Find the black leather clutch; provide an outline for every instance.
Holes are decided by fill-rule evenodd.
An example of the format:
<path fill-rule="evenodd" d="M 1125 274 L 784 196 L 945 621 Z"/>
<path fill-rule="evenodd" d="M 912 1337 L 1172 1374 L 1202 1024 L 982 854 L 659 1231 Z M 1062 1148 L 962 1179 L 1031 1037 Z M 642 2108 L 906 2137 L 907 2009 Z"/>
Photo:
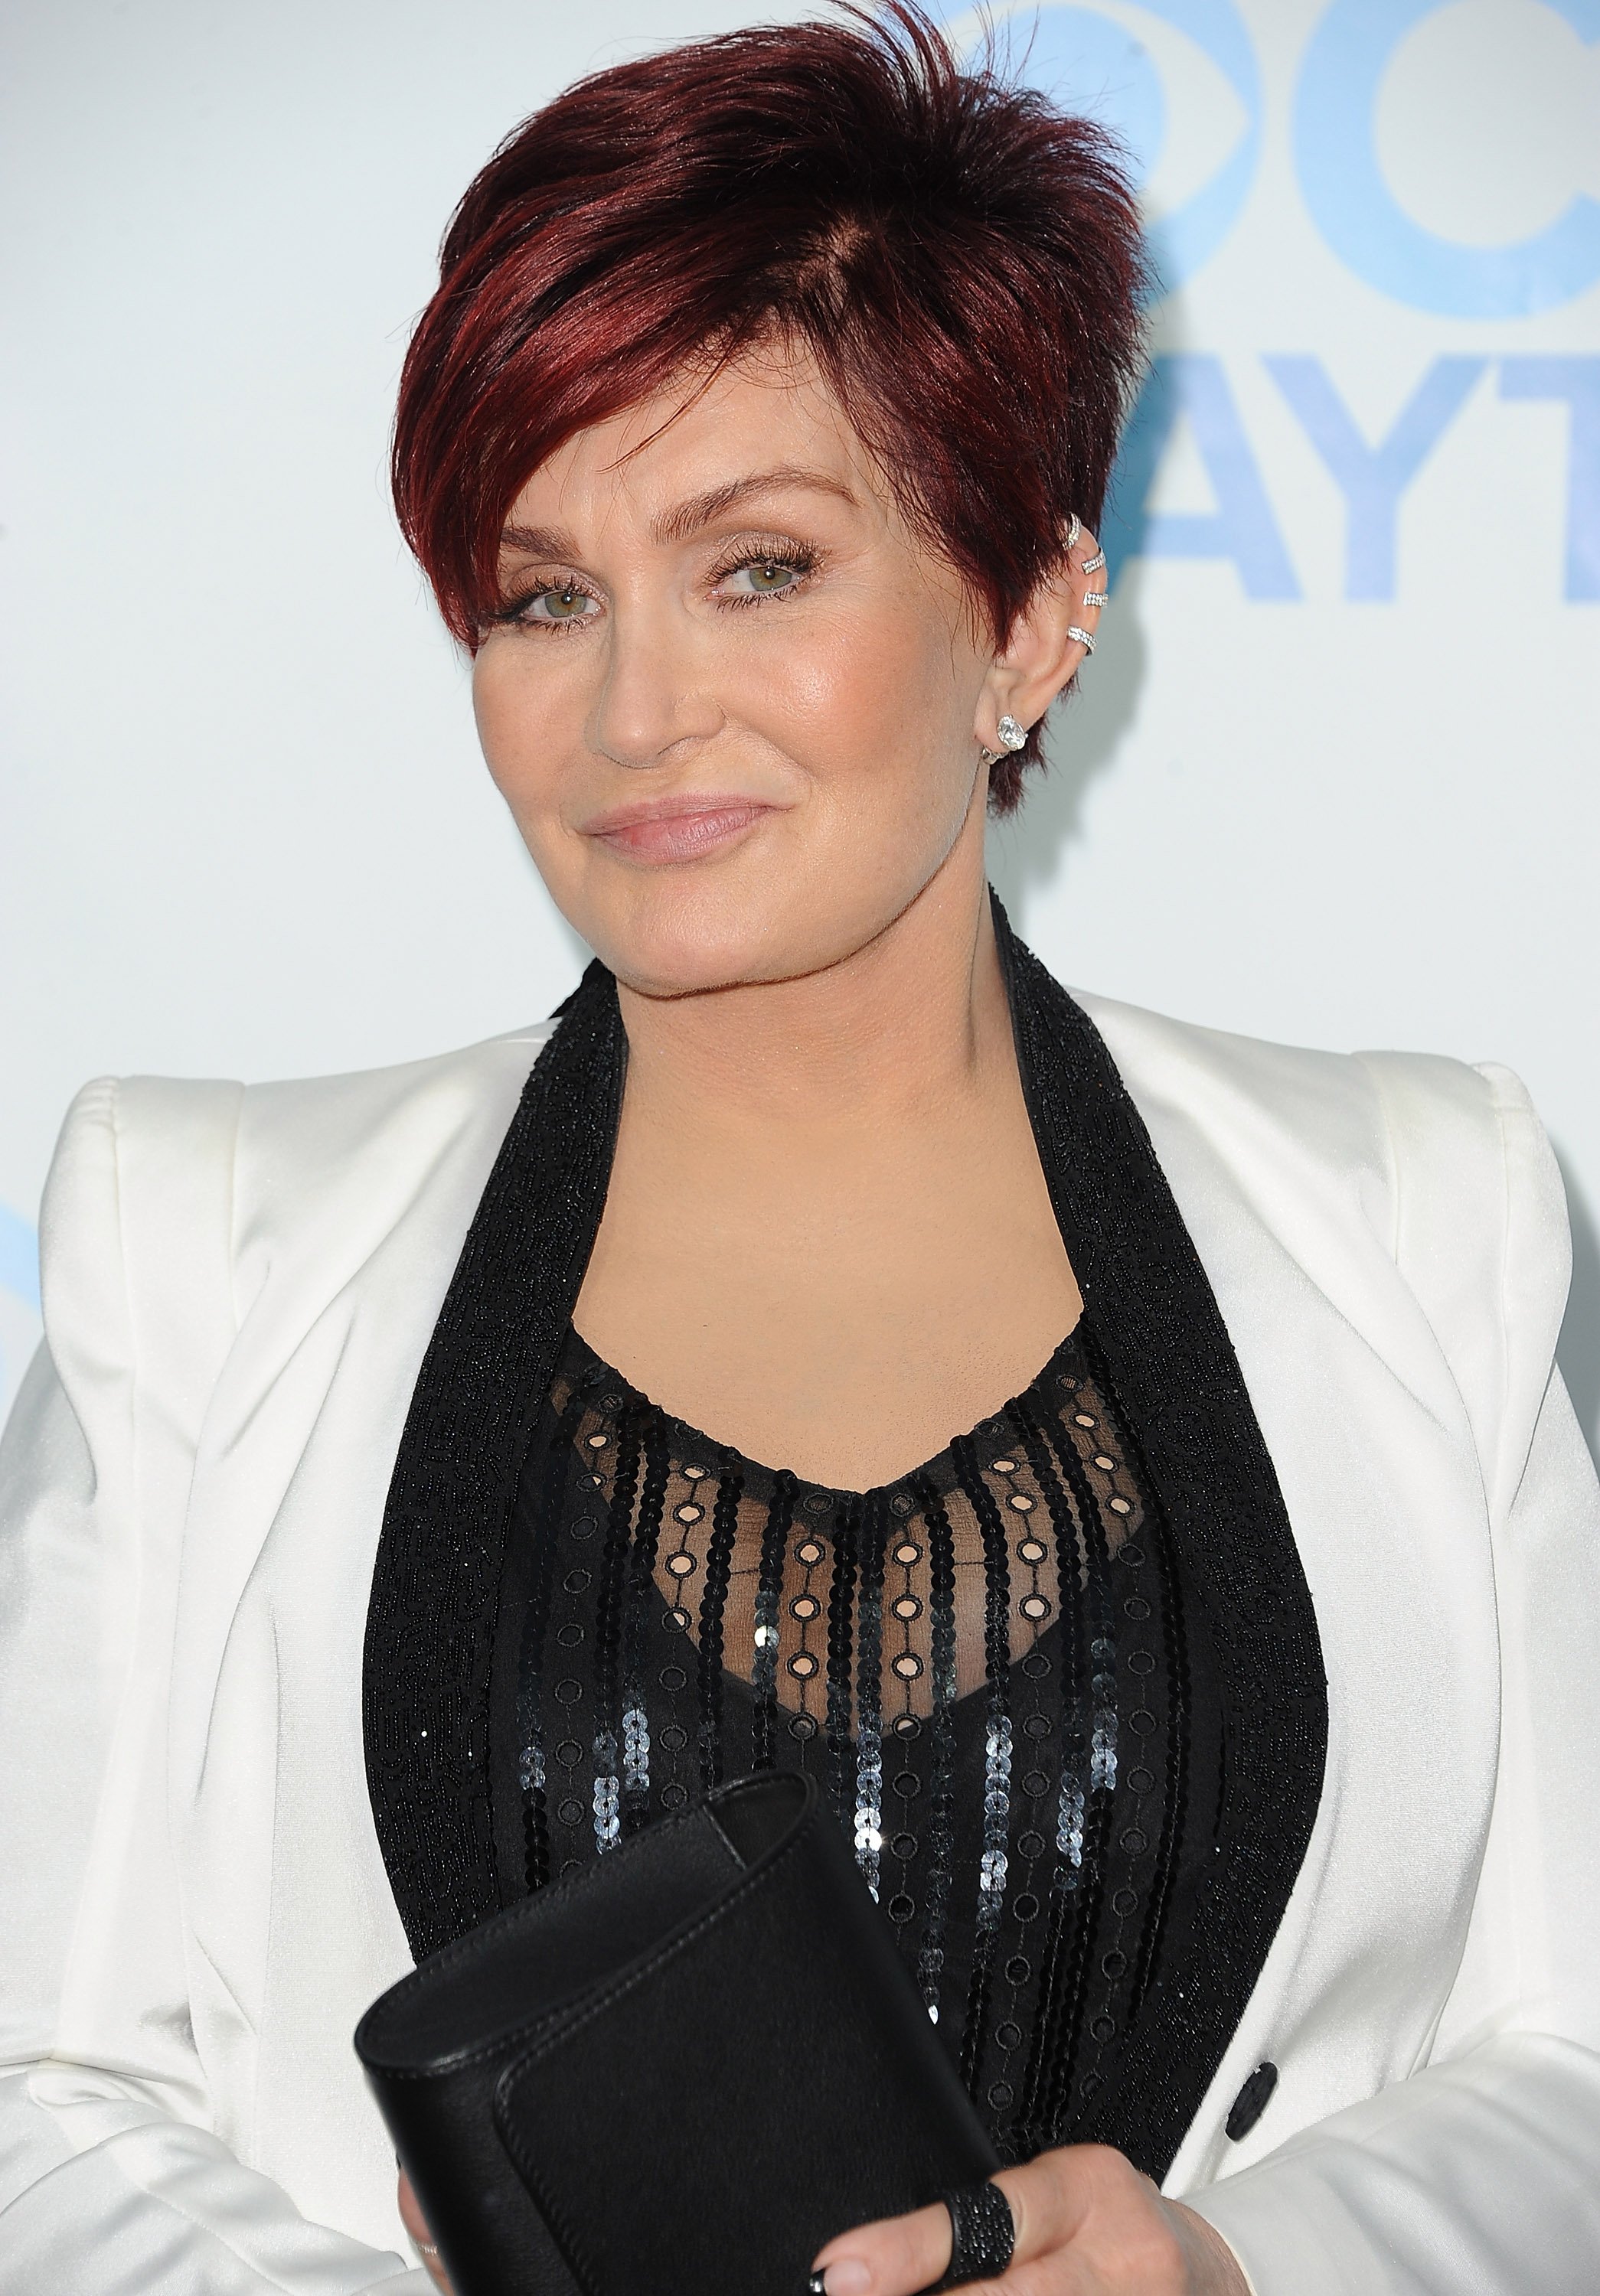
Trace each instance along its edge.
<path fill-rule="evenodd" d="M 803 2296 L 812 2258 L 830 2237 L 858 2222 L 916 2207 L 992 2172 L 998 2161 L 838 1829 L 807 1777 L 770 1772 L 720 1789 L 691 1813 L 646 1828 L 569 1879 L 546 1887 L 428 1958 L 366 2012 L 355 2043 L 457 2292 L 468 2296 Z"/>

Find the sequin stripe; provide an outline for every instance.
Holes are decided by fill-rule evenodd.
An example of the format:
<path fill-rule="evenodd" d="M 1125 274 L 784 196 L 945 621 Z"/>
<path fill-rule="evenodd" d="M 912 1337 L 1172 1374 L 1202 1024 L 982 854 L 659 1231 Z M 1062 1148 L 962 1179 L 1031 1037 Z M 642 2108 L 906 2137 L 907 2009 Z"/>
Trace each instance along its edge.
<path fill-rule="evenodd" d="M 1177 1850 L 1187 1799 L 1189 1693 L 1186 1654 L 1178 1605 L 1163 1535 L 1158 1532 L 1151 1543 L 1156 1547 L 1163 1585 L 1162 1627 L 1169 1679 L 1162 1814 L 1149 1903 L 1129 1994 L 1129 2019 L 1137 2018 L 1154 1972 L 1166 1928 L 1177 1868 Z"/>
<path fill-rule="evenodd" d="M 1058 1426 L 1047 1426 L 1023 1403 L 1027 1432 L 1051 1462 L 1070 1495 L 1083 1541 L 1084 1582 L 1081 1599 L 1087 1621 L 1086 1693 L 1073 1700 L 1071 1729 L 1088 1759 L 1087 1793 L 1079 1798 L 1080 1766 L 1076 1777 L 1063 1775 L 1062 1803 L 1058 1809 L 1056 1899 L 1062 1904 L 1062 1923 L 1052 1925 L 1057 1960 L 1054 2014 L 1040 2016 L 1034 2040 L 1041 2069 L 1030 2120 L 1039 2143 L 1056 2142 L 1069 2105 L 1082 2041 L 1091 1956 L 1103 1905 L 1104 1857 L 1111 1821 L 1116 1767 L 1115 1656 L 1105 1538 L 1096 1501 L 1075 1444 Z M 1074 1817 L 1081 1826 L 1081 1895 L 1066 1887 L 1071 1859 L 1070 1827 Z"/>
<path fill-rule="evenodd" d="M 1112 1813 L 1112 1794 L 1104 1791 L 1092 1793 L 1081 1808 L 1082 1861 L 1088 1885 L 1077 1897 L 1063 1891 L 1060 1901 L 1071 1923 L 1063 1956 L 1064 1968 L 1055 2014 L 1044 2046 L 1047 2054 L 1034 2121 L 1037 2141 L 1042 2145 L 1065 2141 L 1088 2000 L 1094 1949 L 1101 1922 L 1104 1901 L 1104 1871 Z"/>
<path fill-rule="evenodd" d="M 1142 1918 L 1140 1941 L 1130 1992 L 1129 2021 L 1136 2015 L 1153 1970 L 1169 1899 L 1186 1789 L 1187 1712 L 1186 1655 L 1181 1646 L 1180 1596 L 1167 1523 L 1159 1505 L 1146 1497 L 1144 1539 L 1154 1551 L 1161 1587 L 1161 1626 L 1168 1673 L 1162 1819 L 1151 1892 Z M 1084 1356 L 1098 1408 L 1113 1431 L 1116 1442 L 1143 1491 L 1151 1495 L 1153 1488 L 1136 1441 L 1112 1406 L 1109 1368 L 1093 1332 L 1085 1330 Z M 1109 1616 L 1112 1603 L 1107 1567 L 1106 1606 Z"/>
<path fill-rule="evenodd" d="M 878 1898 L 882 1834 L 882 1600 L 885 1543 L 890 1521 L 885 1492 L 878 1488 L 866 1496 L 863 1509 L 857 1662 L 857 1749 L 854 1839 L 857 1861 L 875 1901 Z"/>
<path fill-rule="evenodd" d="M 614 1848 L 621 1838 L 621 1746 L 625 1721 L 619 1710 L 620 1614 L 623 1578 L 629 1550 L 640 1463 L 639 1412 L 630 1404 L 624 1404 L 617 1423 L 616 1460 L 595 1609 L 594 1666 L 597 1721 L 593 1743 L 595 1772 L 592 1801 L 593 1821 L 597 1850 L 603 1852 Z"/>
<path fill-rule="evenodd" d="M 724 1618 L 733 1550 L 743 1485 L 742 1472 L 731 1466 L 725 1466 L 719 1477 L 706 1564 L 697 1639 L 699 1721 L 698 1747 L 702 1784 L 710 1792 L 722 1779 L 722 1698 L 724 1645 Z"/>
<path fill-rule="evenodd" d="M 753 1646 L 751 1679 L 753 1696 L 752 1731 L 752 1768 L 759 1770 L 773 1767 L 777 1715 L 776 1678 L 781 1626 L 781 1601 L 788 1538 L 792 1528 L 798 1485 L 795 1476 L 785 1469 L 776 1474 L 762 1534 L 758 1588 L 754 1606 Z"/>
<path fill-rule="evenodd" d="M 852 1656 L 857 1560 L 857 1507 L 854 1501 L 839 1503 L 834 1512 L 833 1562 L 827 1601 L 825 1728 L 826 1732 L 828 1787 L 835 1815 L 848 1831 L 851 1827 L 855 1793 L 856 1751 L 853 1730 Z"/>
<path fill-rule="evenodd" d="M 1146 1502 L 1140 1542 L 1153 1553 L 1161 1586 L 1161 1629 L 1169 1685 L 1165 1707 L 1165 1761 L 1163 1765 L 1163 1800 L 1155 1864 L 1141 1944 L 1130 1987 L 1129 2021 L 1137 2017 L 1154 1972 L 1167 1924 L 1185 1819 L 1188 1790 L 1190 1683 L 1181 1587 L 1166 1519 L 1159 1505 Z M 1121 1447 L 1143 1489 L 1150 1488 L 1136 1447 L 1125 1429 L 1118 1428 Z"/>
<path fill-rule="evenodd" d="M 1069 1988 L 1068 1953 L 1074 1940 L 1084 1865 L 1088 1765 L 1092 1732 L 1085 1662 L 1081 1579 L 1087 1565 L 1087 1538 L 1036 1414 L 1025 1397 L 1009 1407 L 1026 1456 L 1051 1517 L 1056 1555 L 1058 1605 L 1066 1672 L 1059 1700 L 1063 1744 L 1054 1818 L 1050 1907 L 1018 2128 L 1034 2148 L 1046 2143 L 1041 2116 L 1054 2045 Z"/>
<path fill-rule="evenodd" d="M 1085 1553 L 1085 1605 L 1090 1626 L 1090 1684 L 1094 1700 L 1091 1792 L 1114 1787 L 1118 1765 L 1115 1663 L 1115 1624 L 1110 1578 L 1110 1557 L 1098 1502 L 1070 1432 L 1056 1428 L 1041 1431 L 1053 1450 L 1062 1475 L 1072 1496 L 1083 1531 Z"/>
<path fill-rule="evenodd" d="M 622 1810 L 624 1832 L 636 1832 L 648 1821 L 650 1793 L 650 1743 L 647 1721 L 648 1703 L 644 1676 L 645 1632 L 649 1611 L 658 1594 L 654 1578 L 671 1455 L 661 1414 L 653 1408 L 645 1413 L 641 1430 L 645 1464 L 636 1521 L 628 1552 L 621 1625 L 624 1754 Z"/>
<path fill-rule="evenodd" d="M 972 1509 L 981 1534 L 985 1582 L 985 1657 L 988 1690 L 985 1735 L 984 1796 L 973 1960 L 961 2047 L 962 2071 L 970 2087 L 975 2086 L 987 2026 L 989 1988 L 1007 1873 L 1011 1802 L 1012 1727 L 1009 1708 L 1010 1559 L 1002 1520 L 978 1463 L 972 1437 L 962 1437 L 950 1447 L 959 1485 Z"/>
<path fill-rule="evenodd" d="M 1044 1498 L 1051 1523 L 1055 1550 L 1057 1582 L 1057 1614 L 1062 1625 L 1070 1692 L 1063 1692 L 1063 1699 L 1083 1688 L 1085 1667 L 1082 1583 L 1087 1574 L 1089 1533 L 1079 1519 L 1079 1511 L 1062 1478 L 1036 1410 L 1025 1395 L 1008 1406 L 1008 1414 L 1022 1439 L 1021 1447 Z"/>
<path fill-rule="evenodd" d="M 1053 1429 L 1049 1433 L 1061 1471 L 1077 1503 L 1085 1533 L 1086 1556 L 1085 1604 L 1089 1624 L 1089 1792 L 1084 1817 L 1085 1863 L 1091 1878 L 1082 1903 L 1069 2035 L 1052 2070 L 1046 2106 L 1046 2121 L 1054 2139 L 1062 2132 L 1071 2109 L 1071 2083 L 1079 2053 L 1091 1961 L 1102 1916 L 1106 1862 L 1119 1759 L 1116 1695 L 1116 1644 L 1106 1542 L 1098 1504 L 1070 1432 Z"/>
<path fill-rule="evenodd" d="M 953 1784 L 956 1752 L 956 1635 L 954 1539 L 943 1504 L 929 1483 L 920 1477 L 913 1486 L 928 1539 L 930 1640 L 932 1680 L 931 1817 L 926 1835 L 928 1859 L 924 1925 L 918 1955 L 917 1981 L 932 2021 L 939 2021 L 948 1913 L 952 1886 L 955 1849 Z"/>
<path fill-rule="evenodd" d="M 586 1406 L 583 1390 L 575 1388 L 568 1398 L 553 1432 L 543 1476 L 533 1535 L 535 1545 L 521 1644 L 517 1706 L 519 1726 L 518 1780 L 521 1793 L 526 1885 L 530 1893 L 549 1879 L 550 1852 L 542 1710 L 545 1637 L 548 1624 L 554 1570 L 562 1516 L 562 1501 L 570 1476 L 578 1472 L 572 1449 Z"/>

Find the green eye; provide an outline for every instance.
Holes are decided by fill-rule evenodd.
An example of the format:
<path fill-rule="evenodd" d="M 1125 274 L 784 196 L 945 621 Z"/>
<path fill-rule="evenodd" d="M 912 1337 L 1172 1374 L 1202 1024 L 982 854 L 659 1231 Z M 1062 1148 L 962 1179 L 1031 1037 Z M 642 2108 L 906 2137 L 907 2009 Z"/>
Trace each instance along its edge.
<path fill-rule="evenodd" d="M 742 597 L 781 594 L 798 586 L 810 570 L 808 564 L 786 557 L 746 559 L 730 569 L 722 582 Z"/>
<path fill-rule="evenodd" d="M 562 619 L 581 618 L 582 610 L 588 603 L 587 595 L 573 585 L 540 592 L 533 603 L 543 609 L 542 619 Z"/>

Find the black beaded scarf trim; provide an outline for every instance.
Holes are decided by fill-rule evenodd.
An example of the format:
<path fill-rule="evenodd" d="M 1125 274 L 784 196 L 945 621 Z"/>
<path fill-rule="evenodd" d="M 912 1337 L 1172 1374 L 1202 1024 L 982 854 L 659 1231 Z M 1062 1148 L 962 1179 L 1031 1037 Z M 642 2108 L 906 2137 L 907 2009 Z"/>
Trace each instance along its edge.
<path fill-rule="evenodd" d="M 1218 1304 L 1137 1110 L 1093 1022 L 1013 934 L 997 899 L 993 908 L 1025 1095 L 1055 1215 L 1122 1408 L 1165 1514 L 1180 1566 L 1210 1624 L 1223 1710 L 1224 1765 L 1214 1871 L 1181 1940 L 1173 1938 L 1116 2093 L 1096 2105 L 1096 2137 L 1166 2171 L 1237 2027 L 1284 1915 L 1321 1801 L 1327 1740 L 1326 1686 L 1315 1612 L 1279 1485 Z"/>
<path fill-rule="evenodd" d="M 1281 1494 L 1216 1301 L 1137 1111 L 1092 1022 L 1013 935 L 997 900 L 993 906 L 1027 1104 L 1059 1226 L 1185 1573 L 1210 1622 L 1223 1702 L 1225 1763 L 1215 1873 L 1152 1988 L 1158 2005 L 1115 2092 L 1096 2104 L 1096 2136 L 1162 2170 L 1191 2123 L 1259 1977 L 1301 1863 L 1320 1800 L 1326 1742 L 1325 1690 L 1316 1619 Z M 533 1070 L 473 1222 L 419 1377 L 390 1487 L 367 1615 L 364 1691 L 366 1768 L 377 1834 L 409 1940 L 419 1959 L 497 1909 L 488 1764 L 490 1666 L 505 1537 L 525 1452 L 550 1382 L 604 1205 L 627 1052 L 613 980 L 593 964 Z"/>
<path fill-rule="evenodd" d="M 412 1949 L 419 1960 L 497 1910 L 488 1761 L 490 1674 L 505 1542 L 520 1477 L 594 1243 L 608 1187 L 626 1065 L 626 1042 L 612 976 L 594 962 L 534 1064 L 471 1226 L 425 1356 L 396 1458 L 369 1599 L 364 1659 L 364 1736 L 370 1799 L 385 1864 Z"/>

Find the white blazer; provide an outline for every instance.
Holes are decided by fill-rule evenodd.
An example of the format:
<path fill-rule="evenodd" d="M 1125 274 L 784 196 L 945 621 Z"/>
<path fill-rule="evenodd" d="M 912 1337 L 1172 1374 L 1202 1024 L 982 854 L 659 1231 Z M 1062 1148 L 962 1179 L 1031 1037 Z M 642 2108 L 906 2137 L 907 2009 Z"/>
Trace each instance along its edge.
<path fill-rule="evenodd" d="M 14 2296 L 313 2296 L 370 2288 L 423 2296 L 395 2209 L 395 2160 L 349 2046 L 358 2013 L 410 1963 L 370 1814 L 363 1754 L 362 1655 L 367 1595 L 390 1472 L 423 1350 L 544 1027 L 386 1072 L 260 1087 L 139 1079 L 88 1086 L 68 1117 L 43 1212 L 45 1343 L 15 1406 L 0 1458 L 0 2286 Z M 1145 1119 L 1220 1306 L 1284 1495 L 1315 1607 L 1329 1684 L 1326 1780 L 1308 1853 L 1247 2011 L 1167 2179 L 1231 2241 L 1263 2296 L 1596 2296 L 1600 2259 L 1600 1491 L 1552 1360 L 1569 1275 L 1565 1207 L 1548 1144 L 1516 1079 L 1437 1059 L 1288 1051 L 1085 999 Z M 1244 2078 L 1268 2059 L 1282 2077 L 1259 2124 L 1233 2144 L 1223 2123 Z"/>

